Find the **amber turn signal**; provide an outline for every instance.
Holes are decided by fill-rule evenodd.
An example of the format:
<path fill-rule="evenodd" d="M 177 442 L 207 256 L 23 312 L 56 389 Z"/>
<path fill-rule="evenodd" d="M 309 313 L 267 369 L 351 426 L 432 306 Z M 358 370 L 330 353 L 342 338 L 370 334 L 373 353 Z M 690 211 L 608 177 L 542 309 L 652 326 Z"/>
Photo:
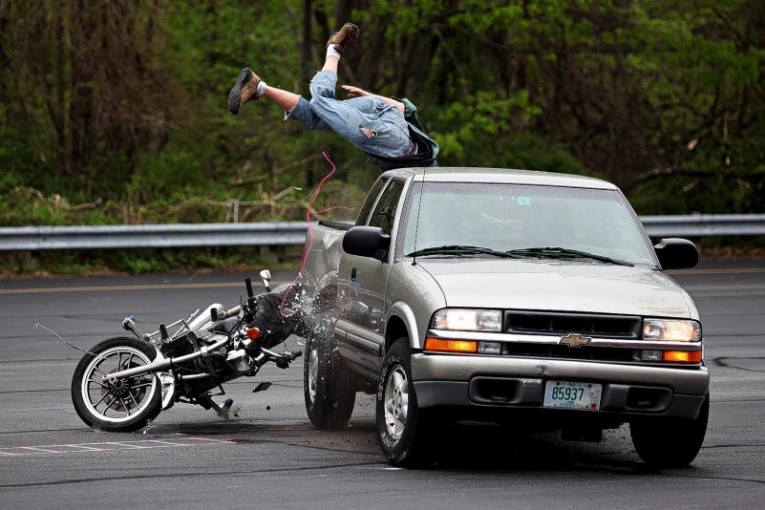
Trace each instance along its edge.
<path fill-rule="evenodd" d="M 702 351 L 663 351 L 663 362 L 688 363 L 700 363 L 702 360 Z"/>
<path fill-rule="evenodd" d="M 453 352 L 466 353 L 476 353 L 478 349 L 478 344 L 476 341 L 460 340 L 447 340 L 428 337 L 425 342 L 425 350 L 428 351 Z"/>

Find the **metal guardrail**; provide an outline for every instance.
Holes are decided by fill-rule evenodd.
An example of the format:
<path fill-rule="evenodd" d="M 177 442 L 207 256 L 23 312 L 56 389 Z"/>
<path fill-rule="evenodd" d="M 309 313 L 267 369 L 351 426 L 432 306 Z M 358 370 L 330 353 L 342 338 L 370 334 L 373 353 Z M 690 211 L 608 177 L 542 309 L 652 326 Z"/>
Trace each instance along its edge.
<path fill-rule="evenodd" d="M 111 226 L 48 226 L 0 227 L 0 251 L 25 251 L 67 249 L 175 248 L 188 247 L 295 245 L 304 244 L 307 226 L 306 222 L 266 222 L 262 223 L 234 223 L 129 225 Z M 704 215 L 644 216 L 640 218 L 650 237 L 753 236 L 765 234 L 765 214 L 746 215 Z"/>
<path fill-rule="evenodd" d="M 649 235 L 656 238 L 665 237 L 693 237 L 716 236 L 752 236 L 765 235 L 765 214 L 736 214 L 724 215 L 686 215 L 664 216 L 641 216 L 640 219 Z"/>
<path fill-rule="evenodd" d="M 0 251 L 20 250 L 91 249 L 164 248 L 234 246 L 300 245 L 304 243 L 306 234 L 307 222 L 265 222 L 258 223 L 157 224 L 145 225 L 91 226 L 46 226 L 4 227 L 0 228 Z"/>

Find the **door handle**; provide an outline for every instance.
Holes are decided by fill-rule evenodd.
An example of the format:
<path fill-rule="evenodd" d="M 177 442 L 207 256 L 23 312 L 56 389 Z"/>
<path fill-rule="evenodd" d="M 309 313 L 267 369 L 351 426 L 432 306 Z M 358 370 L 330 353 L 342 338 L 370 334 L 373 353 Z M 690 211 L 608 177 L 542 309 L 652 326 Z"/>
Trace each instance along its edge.
<path fill-rule="evenodd" d="M 357 270 L 355 267 L 351 269 L 351 280 L 354 281 L 356 280 Z"/>

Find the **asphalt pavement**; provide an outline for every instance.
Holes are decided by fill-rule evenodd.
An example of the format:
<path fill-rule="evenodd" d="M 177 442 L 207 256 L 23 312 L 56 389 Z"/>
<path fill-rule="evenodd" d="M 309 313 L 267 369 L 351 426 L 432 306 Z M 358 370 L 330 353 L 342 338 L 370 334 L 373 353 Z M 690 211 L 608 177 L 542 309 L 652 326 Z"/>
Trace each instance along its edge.
<path fill-rule="evenodd" d="M 375 441 L 373 400 L 361 394 L 349 426 L 339 431 L 317 431 L 310 426 L 303 405 L 301 360 L 285 371 L 267 366 L 254 380 L 240 379 L 224 387 L 238 409 L 238 417 L 226 422 L 205 409 L 180 404 L 161 414 L 147 430 L 130 435 L 92 431 L 78 419 L 70 399 L 71 376 L 82 352 L 104 338 L 123 335 L 120 319 L 133 313 L 140 324 L 151 325 L 182 317 L 215 301 L 232 307 L 244 291 L 242 276 L 225 274 L 0 281 L 0 509 L 109 508 L 353 508 L 762 508 L 765 488 L 765 261 L 703 263 L 699 268 L 671 273 L 695 300 L 704 321 L 705 357 L 712 375 L 710 424 L 704 447 L 691 468 L 656 472 L 646 468 L 633 451 L 626 427 L 608 432 L 602 443 L 562 442 L 555 433 L 516 437 L 499 427 L 472 424 L 454 429 L 444 446 L 445 455 L 435 469 L 411 471 L 393 468 L 386 463 Z M 252 389 L 263 380 L 274 383 L 268 391 L 252 394 Z M 292 337 L 286 347 L 297 348 L 299 339 Z M 51 330 L 75 347 L 66 346 Z"/>

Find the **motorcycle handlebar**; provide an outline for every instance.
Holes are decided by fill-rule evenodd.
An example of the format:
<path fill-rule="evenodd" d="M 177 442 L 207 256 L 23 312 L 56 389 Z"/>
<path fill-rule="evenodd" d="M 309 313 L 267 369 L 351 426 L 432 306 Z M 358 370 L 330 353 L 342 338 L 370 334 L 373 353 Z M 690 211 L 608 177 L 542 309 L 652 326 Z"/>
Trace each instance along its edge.
<path fill-rule="evenodd" d="M 227 318 L 234 317 L 232 316 L 238 315 L 241 310 L 241 305 L 237 305 L 226 312 L 224 319 Z"/>
<path fill-rule="evenodd" d="M 123 319 L 122 326 L 126 331 L 130 331 L 137 337 L 141 339 L 146 339 L 150 337 L 139 328 L 138 328 L 133 317 L 127 317 Z"/>

